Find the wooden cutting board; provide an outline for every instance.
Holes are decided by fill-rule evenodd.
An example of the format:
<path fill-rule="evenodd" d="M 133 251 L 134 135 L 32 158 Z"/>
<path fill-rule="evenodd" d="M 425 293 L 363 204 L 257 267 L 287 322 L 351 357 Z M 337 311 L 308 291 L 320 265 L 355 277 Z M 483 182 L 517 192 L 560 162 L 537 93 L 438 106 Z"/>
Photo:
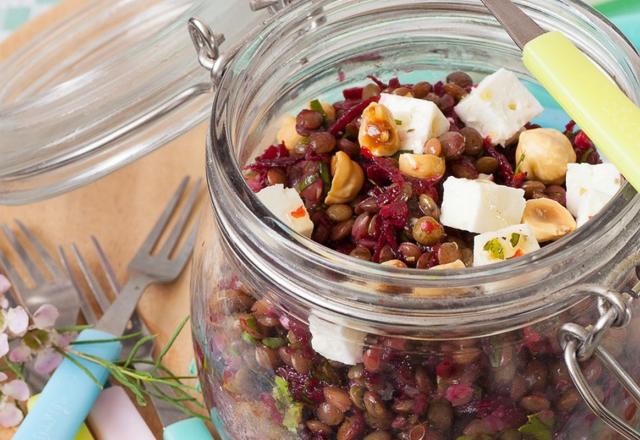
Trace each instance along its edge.
<path fill-rule="evenodd" d="M 166 146 L 122 169 L 85 187 L 51 199 L 25 206 L 15 207 L 0 206 L 0 223 L 9 224 L 15 230 L 13 219 L 21 219 L 53 253 L 60 244 L 66 247 L 75 242 L 97 269 L 97 263 L 89 241 L 91 235 L 96 235 L 113 264 L 120 282 L 126 281 L 126 266 L 183 176 L 202 177 L 204 170 L 204 150 L 206 125 L 202 124 Z M 157 335 L 158 345 L 162 346 L 180 321 L 189 314 L 189 268 L 178 281 L 168 286 L 149 288 L 142 299 L 138 310 L 152 333 Z M 66 0 L 57 7 L 27 24 L 0 44 L 0 61 L 29 41 L 40 30 L 77 10 L 87 0 Z M 187 327 L 165 361 L 167 366 L 179 374 L 187 374 L 193 356 L 189 329 Z M 161 428 L 153 412 L 143 408 L 142 412 L 152 426 L 157 436 L 161 439 Z M 0 249 L 16 262 L 16 257 L 9 251 L 5 238 L 0 236 Z M 0 431 L 0 439 L 11 438 L 12 431 Z M 199 207 L 206 209 L 204 184 Z"/>

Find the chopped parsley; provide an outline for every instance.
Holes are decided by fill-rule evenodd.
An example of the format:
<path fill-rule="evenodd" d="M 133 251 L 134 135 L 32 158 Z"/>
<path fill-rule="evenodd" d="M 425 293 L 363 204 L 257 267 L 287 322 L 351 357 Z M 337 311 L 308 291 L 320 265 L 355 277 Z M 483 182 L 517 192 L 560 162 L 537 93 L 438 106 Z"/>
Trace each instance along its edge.
<path fill-rule="evenodd" d="M 295 189 L 300 193 L 315 182 L 319 177 L 319 176 L 316 172 L 316 174 L 309 175 L 304 178 L 304 179 L 297 183 Z"/>
<path fill-rule="evenodd" d="M 274 380 L 275 384 L 272 390 L 272 396 L 275 401 L 279 411 L 283 414 L 283 419 L 282 423 L 289 431 L 296 432 L 302 420 L 303 403 L 295 402 L 291 394 L 286 380 L 279 376 L 275 376 Z"/>
<path fill-rule="evenodd" d="M 495 238 L 484 244 L 483 250 L 489 252 L 492 258 L 494 259 L 505 260 L 504 250 L 503 246 L 498 238 Z"/>
<path fill-rule="evenodd" d="M 401 124 L 402 126 L 402 121 L 397 119 L 395 119 L 395 124 L 400 126 Z"/>
<path fill-rule="evenodd" d="M 328 164 L 324 162 L 321 162 L 319 166 L 320 174 L 320 176 L 325 185 L 325 188 L 329 188 L 331 184 L 331 181 Z"/>
<path fill-rule="evenodd" d="M 535 440 L 552 440 L 552 434 L 550 426 L 543 422 L 539 414 L 528 415 L 528 422 L 517 430 L 528 438 Z"/>
<path fill-rule="evenodd" d="M 517 233 L 512 233 L 511 236 L 510 240 L 511 246 L 515 248 L 518 244 L 519 243 L 521 238 L 521 234 Z"/>
<path fill-rule="evenodd" d="M 323 119 L 326 123 L 327 119 L 327 115 L 319 100 L 315 99 L 316 100 L 311 101 L 309 106 L 311 110 L 315 111 L 319 113 L 323 116 Z"/>
<path fill-rule="evenodd" d="M 514 173 L 516 175 L 520 173 L 520 168 L 524 161 L 526 156 L 523 152 L 518 160 Z"/>
<path fill-rule="evenodd" d="M 254 345 L 257 343 L 256 339 L 246 332 L 243 332 L 241 335 L 242 340 L 249 344 Z"/>

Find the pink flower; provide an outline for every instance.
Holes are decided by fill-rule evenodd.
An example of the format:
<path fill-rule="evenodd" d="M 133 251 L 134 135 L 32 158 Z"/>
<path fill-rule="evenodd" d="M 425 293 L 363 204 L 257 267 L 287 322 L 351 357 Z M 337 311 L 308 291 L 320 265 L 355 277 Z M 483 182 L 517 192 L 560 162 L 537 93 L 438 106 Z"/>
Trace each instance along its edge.
<path fill-rule="evenodd" d="M 17 336 L 21 336 L 25 334 L 28 328 L 29 322 L 29 317 L 26 312 L 21 306 L 17 306 L 17 307 L 9 309 L 7 313 L 6 320 L 9 331 L 13 334 Z"/>
<path fill-rule="evenodd" d="M 30 348 L 25 345 L 21 344 L 12 348 L 9 354 L 9 358 L 11 362 L 18 363 L 24 363 L 30 358 L 31 352 Z"/>
<path fill-rule="evenodd" d="M 36 372 L 42 375 L 49 375 L 59 366 L 63 359 L 62 355 L 51 348 L 46 348 L 38 353 L 35 360 L 34 364 L 34 368 Z"/>
<path fill-rule="evenodd" d="M 36 328 L 43 329 L 48 329 L 54 326 L 56 321 L 59 316 L 59 310 L 54 306 L 49 304 L 45 304 L 40 306 L 33 316 L 33 321 Z"/>
<path fill-rule="evenodd" d="M 27 384 L 22 380 L 16 379 L 7 383 L 2 386 L 2 391 L 5 395 L 13 398 L 19 401 L 24 401 L 28 400 L 30 396 L 30 392 Z"/>
<path fill-rule="evenodd" d="M 0 426 L 5 428 L 9 428 L 17 426 L 21 422 L 23 418 L 23 413 L 16 406 L 13 402 L 2 402 L 0 405 Z"/>
<path fill-rule="evenodd" d="M 10 289 L 11 285 L 9 281 L 4 275 L 0 274 L 0 294 L 4 294 Z"/>
<path fill-rule="evenodd" d="M 9 351 L 8 336 L 4 333 L 0 333 L 0 358 L 5 356 Z"/>

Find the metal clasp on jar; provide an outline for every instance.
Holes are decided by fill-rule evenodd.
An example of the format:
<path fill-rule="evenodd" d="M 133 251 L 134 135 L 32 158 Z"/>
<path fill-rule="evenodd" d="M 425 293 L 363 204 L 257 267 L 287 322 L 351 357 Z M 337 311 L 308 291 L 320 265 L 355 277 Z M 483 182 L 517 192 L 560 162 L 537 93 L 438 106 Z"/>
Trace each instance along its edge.
<path fill-rule="evenodd" d="M 252 11 L 256 11 L 268 8 L 270 12 L 275 13 L 283 9 L 293 2 L 293 0 L 250 0 L 250 7 Z"/>
<path fill-rule="evenodd" d="M 226 62 L 225 58 L 221 55 L 219 49 L 225 40 L 224 34 L 218 33 L 214 33 L 209 26 L 196 17 L 191 17 L 188 22 L 188 27 L 190 36 L 196 50 L 198 56 L 198 60 L 201 66 L 210 71 L 213 84 L 217 84 L 218 80 L 222 75 Z"/>
<path fill-rule="evenodd" d="M 629 439 L 640 440 L 640 432 L 609 410 L 599 401 L 582 372 L 579 362 L 586 361 L 594 355 L 613 373 L 636 403 L 640 405 L 640 387 L 613 357 L 608 351 L 603 348 L 600 344 L 607 331 L 613 327 L 623 327 L 629 324 L 631 317 L 631 302 L 640 296 L 640 282 L 627 292 L 619 292 L 592 285 L 584 286 L 581 295 L 597 297 L 600 316 L 596 323 L 586 327 L 573 323 L 568 323 L 562 326 L 559 335 L 561 344 L 564 350 L 564 359 L 571 377 L 578 391 L 590 409 L 612 429 L 621 435 Z"/>

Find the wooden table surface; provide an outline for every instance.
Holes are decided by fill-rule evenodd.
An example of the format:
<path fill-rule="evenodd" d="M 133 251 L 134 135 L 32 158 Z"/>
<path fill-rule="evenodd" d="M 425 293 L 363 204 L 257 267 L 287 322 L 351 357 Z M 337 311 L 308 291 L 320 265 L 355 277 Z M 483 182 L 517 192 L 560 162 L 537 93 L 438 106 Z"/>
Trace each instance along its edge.
<path fill-rule="evenodd" d="M 183 176 L 201 177 L 204 170 L 204 148 L 206 125 L 202 124 L 195 129 L 164 147 L 128 166 L 87 186 L 51 199 L 25 206 L 13 207 L 0 206 L 0 223 L 8 223 L 15 230 L 13 219 L 20 219 L 39 237 L 51 252 L 55 252 L 58 245 L 68 246 L 76 242 L 83 253 L 91 257 L 90 263 L 97 266 L 88 237 L 95 235 L 101 243 L 113 264 L 120 282 L 126 281 L 126 266 Z M 189 268 L 176 283 L 161 287 L 153 286 L 144 294 L 138 310 L 161 346 L 182 319 L 189 314 Z M 74 11 L 87 0 L 66 0 L 54 9 L 32 21 L 0 44 L 0 61 L 30 40 L 36 31 Z M 188 368 L 193 356 L 189 329 L 182 334 L 167 358 L 166 365 L 177 373 L 188 374 Z M 142 409 L 157 435 L 162 431 L 152 411 Z M 15 255 L 8 251 L 6 240 L 0 239 L 0 249 L 16 261 Z M 0 439 L 11 438 L 12 431 L 0 431 Z M 206 209 L 204 185 L 200 205 Z"/>

